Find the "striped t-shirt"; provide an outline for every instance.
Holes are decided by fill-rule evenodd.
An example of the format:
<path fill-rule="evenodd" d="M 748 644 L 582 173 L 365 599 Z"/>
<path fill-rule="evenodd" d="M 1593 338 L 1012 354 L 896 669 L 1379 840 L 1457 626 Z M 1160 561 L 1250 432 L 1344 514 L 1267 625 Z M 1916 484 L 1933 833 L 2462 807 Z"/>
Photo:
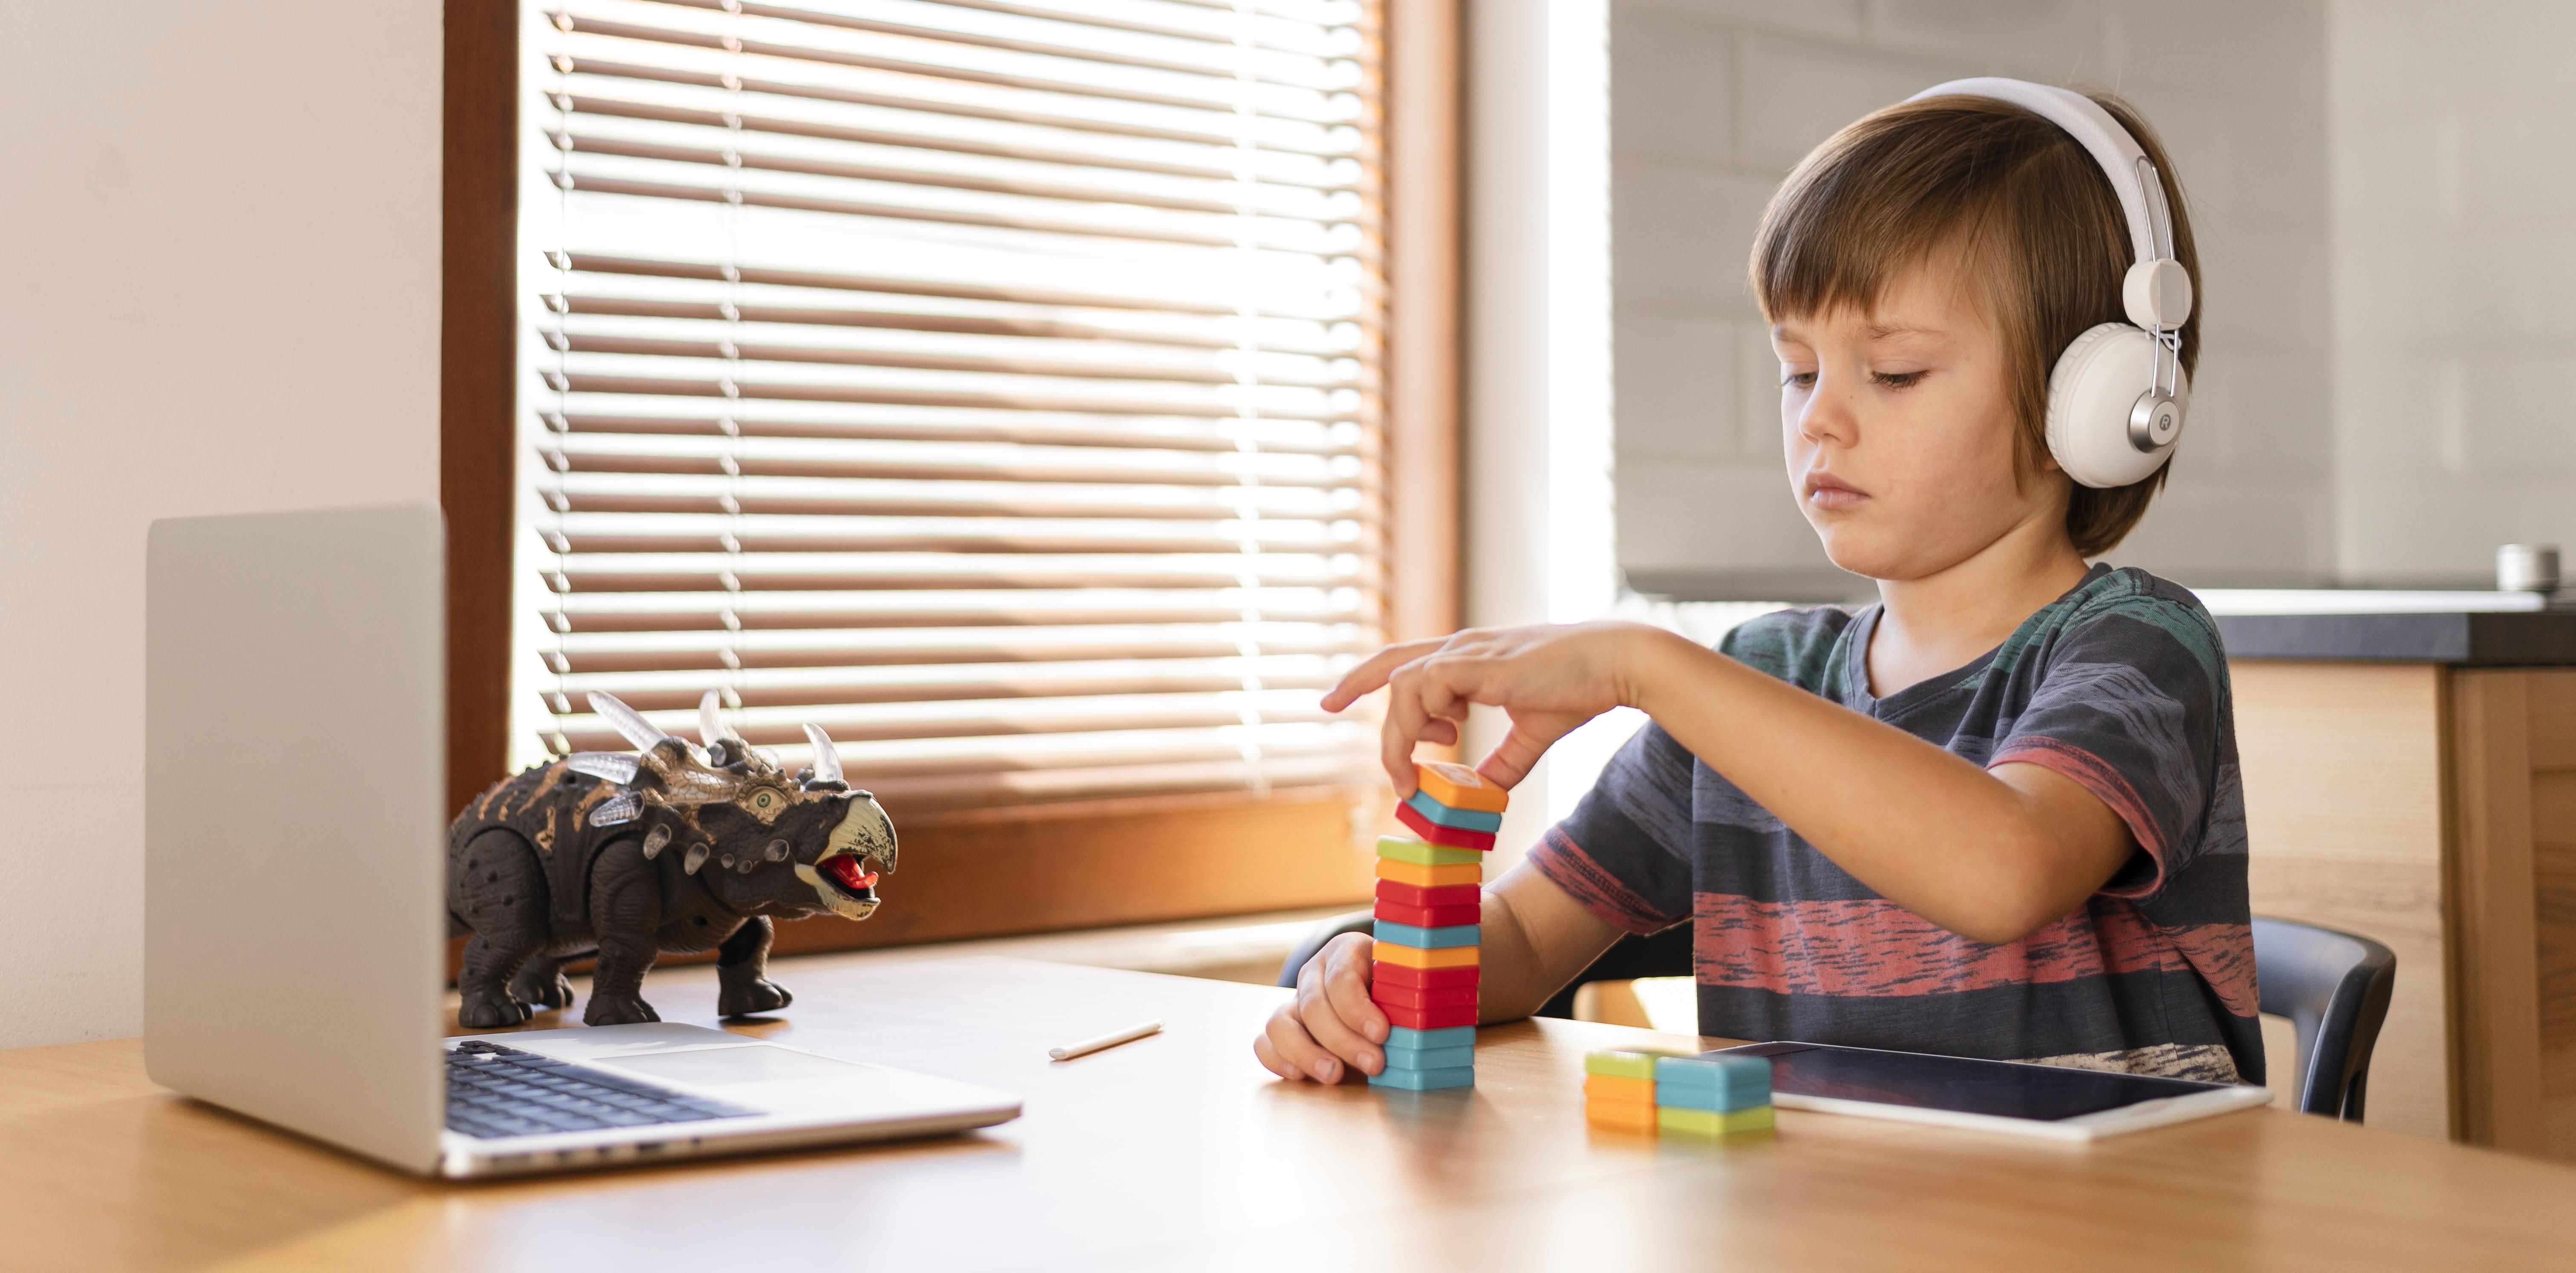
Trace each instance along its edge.
<path fill-rule="evenodd" d="M 1869 691 L 1864 655 L 1880 610 L 1823 607 L 1774 613 L 1737 627 L 1718 648 L 1735 659 L 1926 740 L 1983 767 L 2012 762 L 2042 765 L 2093 792 L 2127 824 L 2141 850 L 2080 908 L 2018 941 L 1992 946 L 1954 934 L 1877 895 L 1651 723 L 1620 751 L 1589 795 L 1531 854 L 1537 868 L 1604 920 L 1636 934 L 1692 922 L 1701 1032 L 1724 1037 L 1847 1044 L 2225 1081 L 2262 1082 L 2264 1069 L 2247 893 L 2247 847 L 2227 671 L 2215 625 L 2189 592 L 2138 570 L 2095 566 L 2074 590 L 2034 614 L 2001 646 L 1967 666 L 1876 699 Z"/>

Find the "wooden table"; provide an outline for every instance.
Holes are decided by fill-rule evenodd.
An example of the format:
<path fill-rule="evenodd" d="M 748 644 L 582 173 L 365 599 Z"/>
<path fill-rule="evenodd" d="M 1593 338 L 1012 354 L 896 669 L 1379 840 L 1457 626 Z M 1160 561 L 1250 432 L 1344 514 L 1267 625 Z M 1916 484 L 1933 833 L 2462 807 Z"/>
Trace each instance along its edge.
<path fill-rule="evenodd" d="M 567 1270 L 933 1268 L 1839 1269 L 2567 1267 L 2576 1257 L 2576 1169 L 2267 1109 L 2080 1147 L 1788 1111 L 1774 1137 L 1661 1142 L 1587 1128 L 1579 1096 L 1581 1052 L 1608 1044 L 1691 1046 L 1689 1037 L 1557 1020 L 1485 1029 L 1474 1091 L 1414 1095 L 1277 1083 L 1253 1063 L 1247 1041 L 1284 991 L 1238 984 L 995 958 L 875 966 L 818 956 L 779 966 L 799 1000 L 784 1021 L 746 1030 L 826 1052 L 939 1072 L 1024 1093 L 1025 1117 L 980 1133 L 927 1142 L 500 1183 L 445 1185 L 399 1177 L 152 1087 L 133 1039 L 0 1053 L 0 1267 Z M 671 970 L 647 987 L 670 1020 L 710 1021 L 715 987 L 706 970 Z M 1049 1064 L 1044 1047 L 1153 1016 L 1169 1023 L 1164 1035 L 1065 1064 Z"/>

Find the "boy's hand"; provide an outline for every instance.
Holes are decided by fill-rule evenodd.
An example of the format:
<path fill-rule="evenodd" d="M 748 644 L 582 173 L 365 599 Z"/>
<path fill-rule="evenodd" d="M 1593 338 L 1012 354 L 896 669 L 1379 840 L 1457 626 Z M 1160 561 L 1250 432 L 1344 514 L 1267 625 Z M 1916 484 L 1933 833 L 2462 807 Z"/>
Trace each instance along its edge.
<path fill-rule="evenodd" d="M 1254 1043 L 1255 1055 L 1265 1067 L 1286 1080 L 1312 1079 L 1327 1084 L 1338 1083 L 1352 1070 L 1372 1076 L 1384 1067 L 1380 1046 L 1388 1036 L 1390 1022 L 1369 997 L 1372 938 L 1366 933 L 1346 933 L 1331 940 L 1299 971 L 1296 995 L 1276 1011 Z"/>
<path fill-rule="evenodd" d="M 1627 622 L 1465 630 L 1445 639 L 1389 645 L 1349 672 L 1320 702 L 1326 710 L 1338 712 L 1382 685 L 1390 690 L 1382 734 L 1382 763 L 1402 798 L 1416 790 L 1412 754 L 1417 741 L 1454 745 L 1470 704 L 1501 706 L 1511 718 L 1511 731 L 1477 767 L 1486 779 L 1509 789 L 1525 777 L 1552 743 L 1596 715 L 1635 702 L 1629 683 L 1638 643 L 1667 636 L 1657 629 Z"/>

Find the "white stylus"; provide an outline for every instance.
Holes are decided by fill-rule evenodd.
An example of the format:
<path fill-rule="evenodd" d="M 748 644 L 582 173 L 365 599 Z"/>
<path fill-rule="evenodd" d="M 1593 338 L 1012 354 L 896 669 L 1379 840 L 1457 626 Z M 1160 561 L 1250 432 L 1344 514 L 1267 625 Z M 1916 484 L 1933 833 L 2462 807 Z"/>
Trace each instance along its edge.
<path fill-rule="evenodd" d="M 1162 1020 L 1154 1020 L 1080 1042 L 1050 1049 L 1048 1054 L 1053 1061 L 1067 1060 L 1158 1033 L 1164 1028 Z"/>

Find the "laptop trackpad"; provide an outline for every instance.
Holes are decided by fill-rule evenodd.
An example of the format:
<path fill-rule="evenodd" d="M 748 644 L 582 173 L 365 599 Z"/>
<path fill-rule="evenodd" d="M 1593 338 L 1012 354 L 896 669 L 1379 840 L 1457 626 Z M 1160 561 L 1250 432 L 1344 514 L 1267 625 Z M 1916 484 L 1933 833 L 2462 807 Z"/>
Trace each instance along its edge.
<path fill-rule="evenodd" d="M 590 1062 L 683 1084 L 707 1086 L 746 1083 L 856 1077 L 862 1066 L 804 1052 L 763 1045 L 753 1045 L 602 1058 Z"/>

